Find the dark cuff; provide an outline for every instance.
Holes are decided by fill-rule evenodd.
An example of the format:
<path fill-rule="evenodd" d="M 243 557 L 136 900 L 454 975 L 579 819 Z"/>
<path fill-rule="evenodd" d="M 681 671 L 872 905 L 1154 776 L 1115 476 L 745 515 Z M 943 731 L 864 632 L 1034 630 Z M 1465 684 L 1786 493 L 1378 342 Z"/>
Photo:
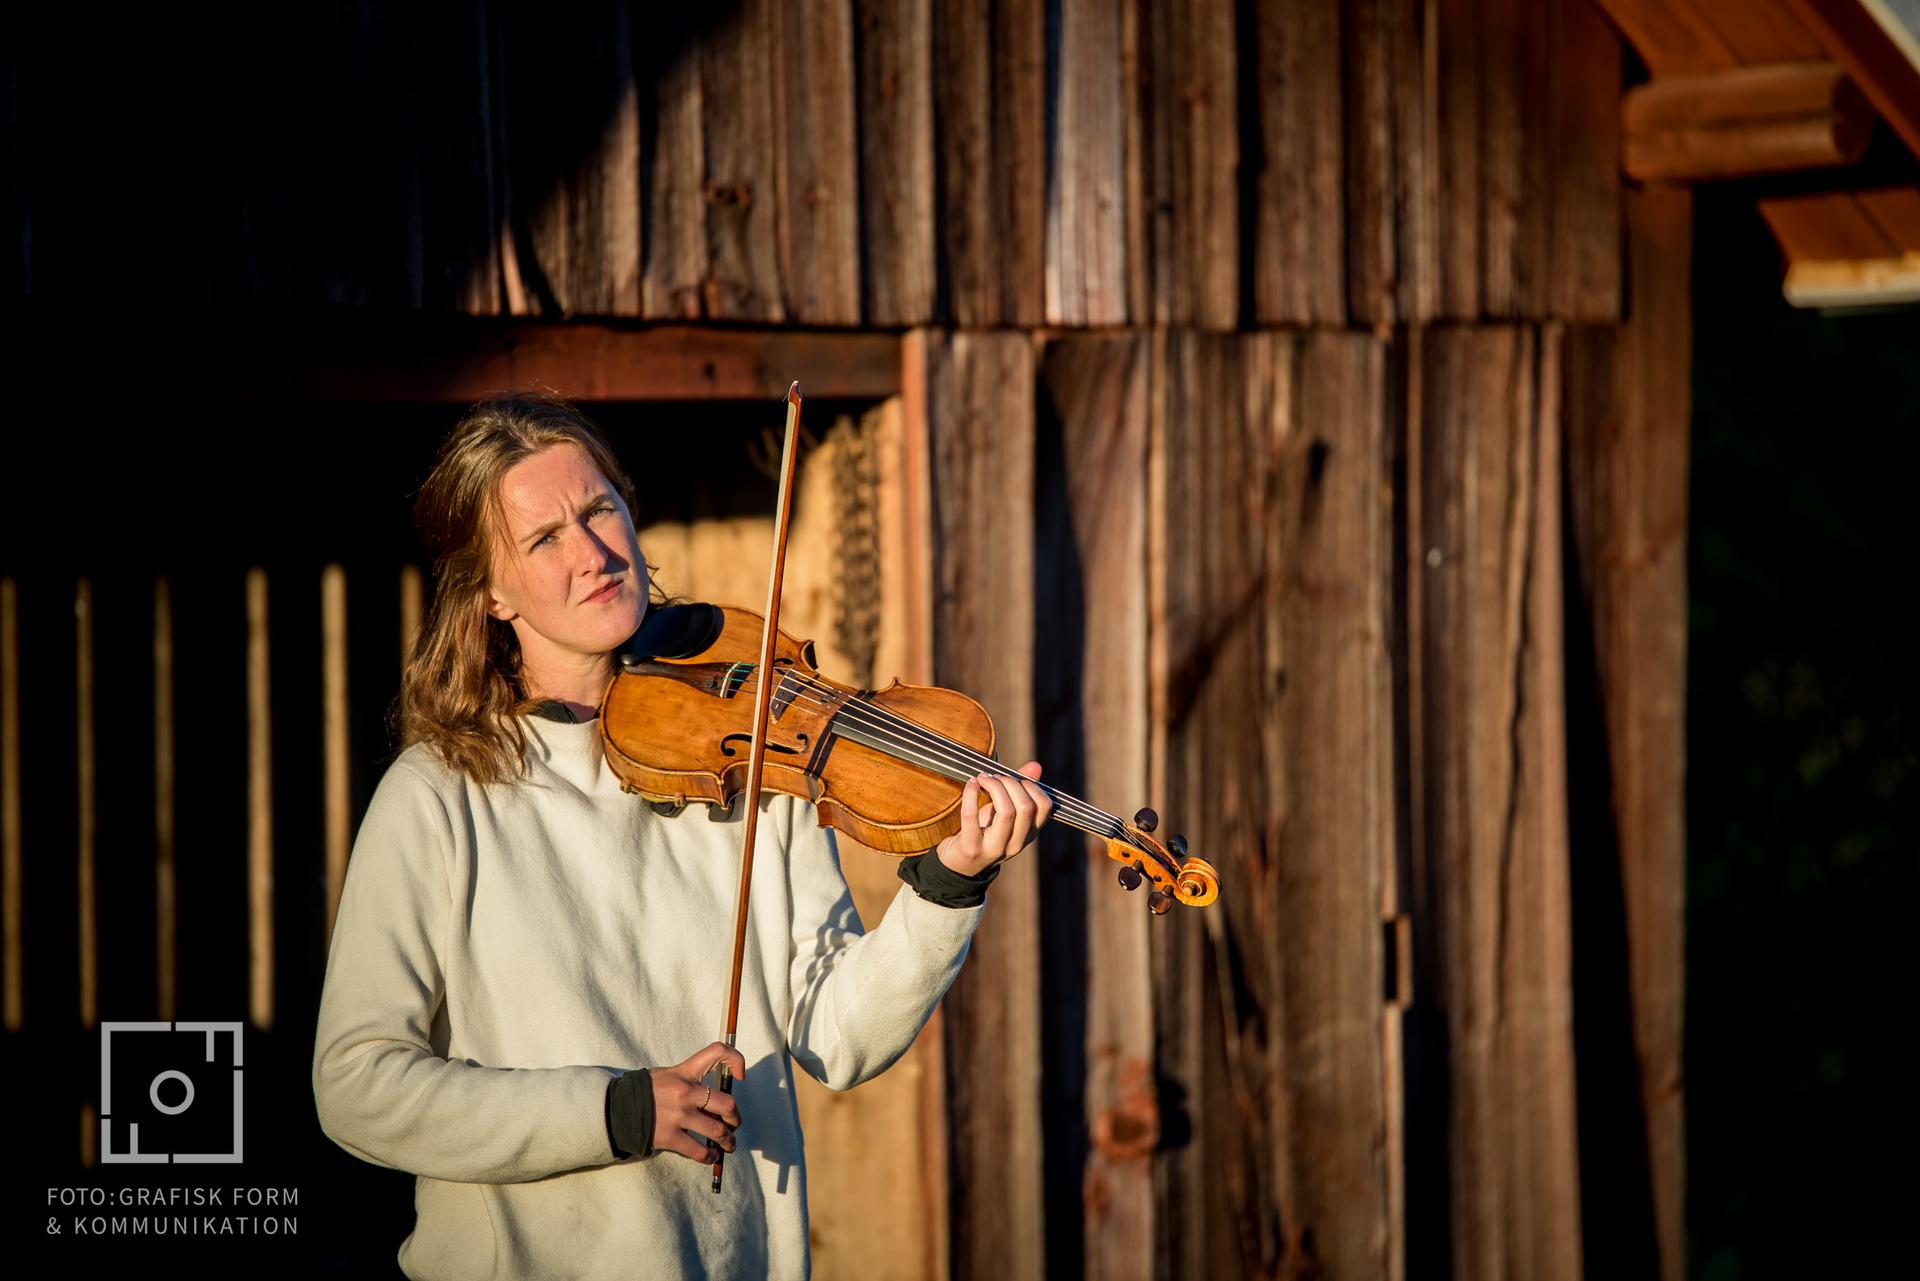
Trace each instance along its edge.
<path fill-rule="evenodd" d="M 942 862 L 933 851 L 902 859 L 898 872 L 899 877 L 915 890 L 920 897 L 938 905 L 956 908 L 967 908 L 981 905 L 986 899 L 986 886 L 999 874 L 1000 864 L 996 863 L 980 874 L 969 876 L 954 871 Z"/>
<path fill-rule="evenodd" d="M 649 1070 L 641 1068 L 630 1070 L 609 1082 L 605 1106 L 609 1142 L 616 1159 L 624 1160 L 636 1154 L 644 1158 L 652 1154 L 651 1138 L 654 1126 L 654 1099 Z"/>

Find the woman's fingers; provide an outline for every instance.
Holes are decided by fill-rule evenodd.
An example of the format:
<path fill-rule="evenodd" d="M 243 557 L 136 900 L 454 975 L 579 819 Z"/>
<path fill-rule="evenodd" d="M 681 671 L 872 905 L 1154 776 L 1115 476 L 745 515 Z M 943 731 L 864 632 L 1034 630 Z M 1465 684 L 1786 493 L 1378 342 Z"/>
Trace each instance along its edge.
<path fill-rule="evenodd" d="M 696 1109 L 711 1114 L 730 1127 L 737 1128 L 740 1123 L 739 1105 L 731 1094 L 715 1090 L 708 1101 L 702 1107 L 696 1099 Z"/>
<path fill-rule="evenodd" d="M 673 1152 L 701 1164 L 713 1164 L 720 1150 L 731 1152 L 736 1148 L 733 1133 L 740 1124 L 739 1105 L 731 1094 L 720 1089 L 715 1072 L 723 1064 L 734 1079 L 745 1079 L 745 1060 L 739 1051 L 716 1041 L 691 1055 L 680 1064 L 653 1072 L 656 1107 L 654 1145 L 657 1150 Z M 708 1139 L 719 1145 L 719 1149 L 709 1146 Z"/>
<path fill-rule="evenodd" d="M 682 1129 L 676 1128 L 661 1139 L 656 1139 L 656 1148 L 676 1153 L 699 1164 L 712 1165 L 718 1158 L 718 1151 Z"/>
<path fill-rule="evenodd" d="M 1038 761 L 1030 761 L 1020 768 L 1021 785 L 1036 804 L 1032 828 L 1036 830 L 1047 822 L 1054 810 L 1053 797 L 1037 783 L 1043 769 Z"/>
<path fill-rule="evenodd" d="M 743 1080 L 746 1074 L 744 1058 L 738 1050 L 716 1041 L 689 1057 L 676 1070 L 682 1072 L 689 1080 L 701 1080 L 712 1075 L 716 1067 L 724 1063 L 735 1080 Z"/>
<path fill-rule="evenodd" d="M 725 1151 L 734 1151 L 735 1143 L 731 1130 L 717 1118 L 703 1111 L 693 1110 L 685 1114 L 680 1121 L 681 1128 L 717 1142 Z"/>
<path fill-rule="evenodd" d="M 961 820 L 959 834 L 963 848 L 967 844 L 970 838 L 977 841 L 977 834 L 982 825 L 980 811 L 980 778 L 976 776 L 967 781 L 964 787 L 961 802 Z"/>

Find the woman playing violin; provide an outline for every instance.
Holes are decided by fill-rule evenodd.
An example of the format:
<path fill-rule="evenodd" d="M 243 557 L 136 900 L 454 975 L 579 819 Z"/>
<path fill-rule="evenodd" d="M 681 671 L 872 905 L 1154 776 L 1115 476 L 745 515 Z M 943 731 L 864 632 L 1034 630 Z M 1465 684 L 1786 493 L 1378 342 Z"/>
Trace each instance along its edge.
<path fill-rule="evenodd" d="M 711 1040 L 725 994 L 741 819 L 647 802 L 624 791 L 603 760 L 597 712 L 618 658 L 649 611 L 649 574 L 636 542 L 633 489 L 602 434 L 569 404 L 520 394 L 476 405 L 442 445 L 414 515 L 434 561 L 435 595 L 405 672 L 398 710 L 404 749 L 379 783 L 355 841 L 330 948 L 316 1035 L 312 1082 L 323 1131 L 360 1159 L 416 1174 L 416 1224 L 397 1255 L 410 1278 L 807 1275 L 806 1181 L 791 1065 L 838 1090 L 869 1080 L 902 1056 L 961 967 L 998 865 L 1027 847 L 1052 810 L 1036 763 L 965 785 L 958 833 L 900 866 L 904 885 L 874 931 L 864 933 L 839 866 L 835 837 L 804 800 L 762 797 L 736 1050 Z M 725 1151 L 730 1174 L 722 1196 L 711 1194 L 707 1167 Z M 738 1081 L 730 1095 L 712 1085 L 723 1063 Z"/>

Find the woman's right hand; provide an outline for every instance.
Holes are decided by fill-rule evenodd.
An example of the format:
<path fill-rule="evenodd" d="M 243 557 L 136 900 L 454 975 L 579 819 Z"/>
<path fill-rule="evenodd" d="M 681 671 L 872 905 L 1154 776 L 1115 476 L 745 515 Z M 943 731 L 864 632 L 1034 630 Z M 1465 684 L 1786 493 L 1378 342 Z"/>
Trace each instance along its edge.
<path fill-rule="evenodd" d="M 724 1062 L 736 1081 L 745 1079 L 744 1057 L 736 1050 L 715 1041 L 679 1064 L 650 1070 L 654 1099 L 653 1150 L 674 1152 L 701 1164 L 713 1164 L 717 1157 L 714 1149 L 695 1135 L 714 1140 L 727 1153 L 735 1151 L 733 1133 L 739 1124 L 739 1108 L 733 1096 L 718 1089 L 714 1067 Z"/>

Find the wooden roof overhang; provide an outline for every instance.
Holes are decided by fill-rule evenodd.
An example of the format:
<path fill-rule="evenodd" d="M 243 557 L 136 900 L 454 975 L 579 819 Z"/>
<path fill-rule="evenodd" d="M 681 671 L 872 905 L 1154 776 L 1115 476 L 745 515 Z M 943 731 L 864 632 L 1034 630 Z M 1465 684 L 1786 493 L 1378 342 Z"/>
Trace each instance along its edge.
<path fill-rule="evenodd" d="M 1817 191 L 1786 190 L 1759 198 L 1758 206 L 1786 257 L 1785 296 L 1797 306 L 1844 307 L 1920 301 L 1920 183 L 1885 184 L 1847 173 L 1865 154 L 1876 116 L 1920 158 L 1920 0 L 1598 0 L 1645 62 L 1653 79 L 1629 92 L 1623 103 L 1623 170 L 1642 181 L 1698 182 L 1833 170 Z"/>

